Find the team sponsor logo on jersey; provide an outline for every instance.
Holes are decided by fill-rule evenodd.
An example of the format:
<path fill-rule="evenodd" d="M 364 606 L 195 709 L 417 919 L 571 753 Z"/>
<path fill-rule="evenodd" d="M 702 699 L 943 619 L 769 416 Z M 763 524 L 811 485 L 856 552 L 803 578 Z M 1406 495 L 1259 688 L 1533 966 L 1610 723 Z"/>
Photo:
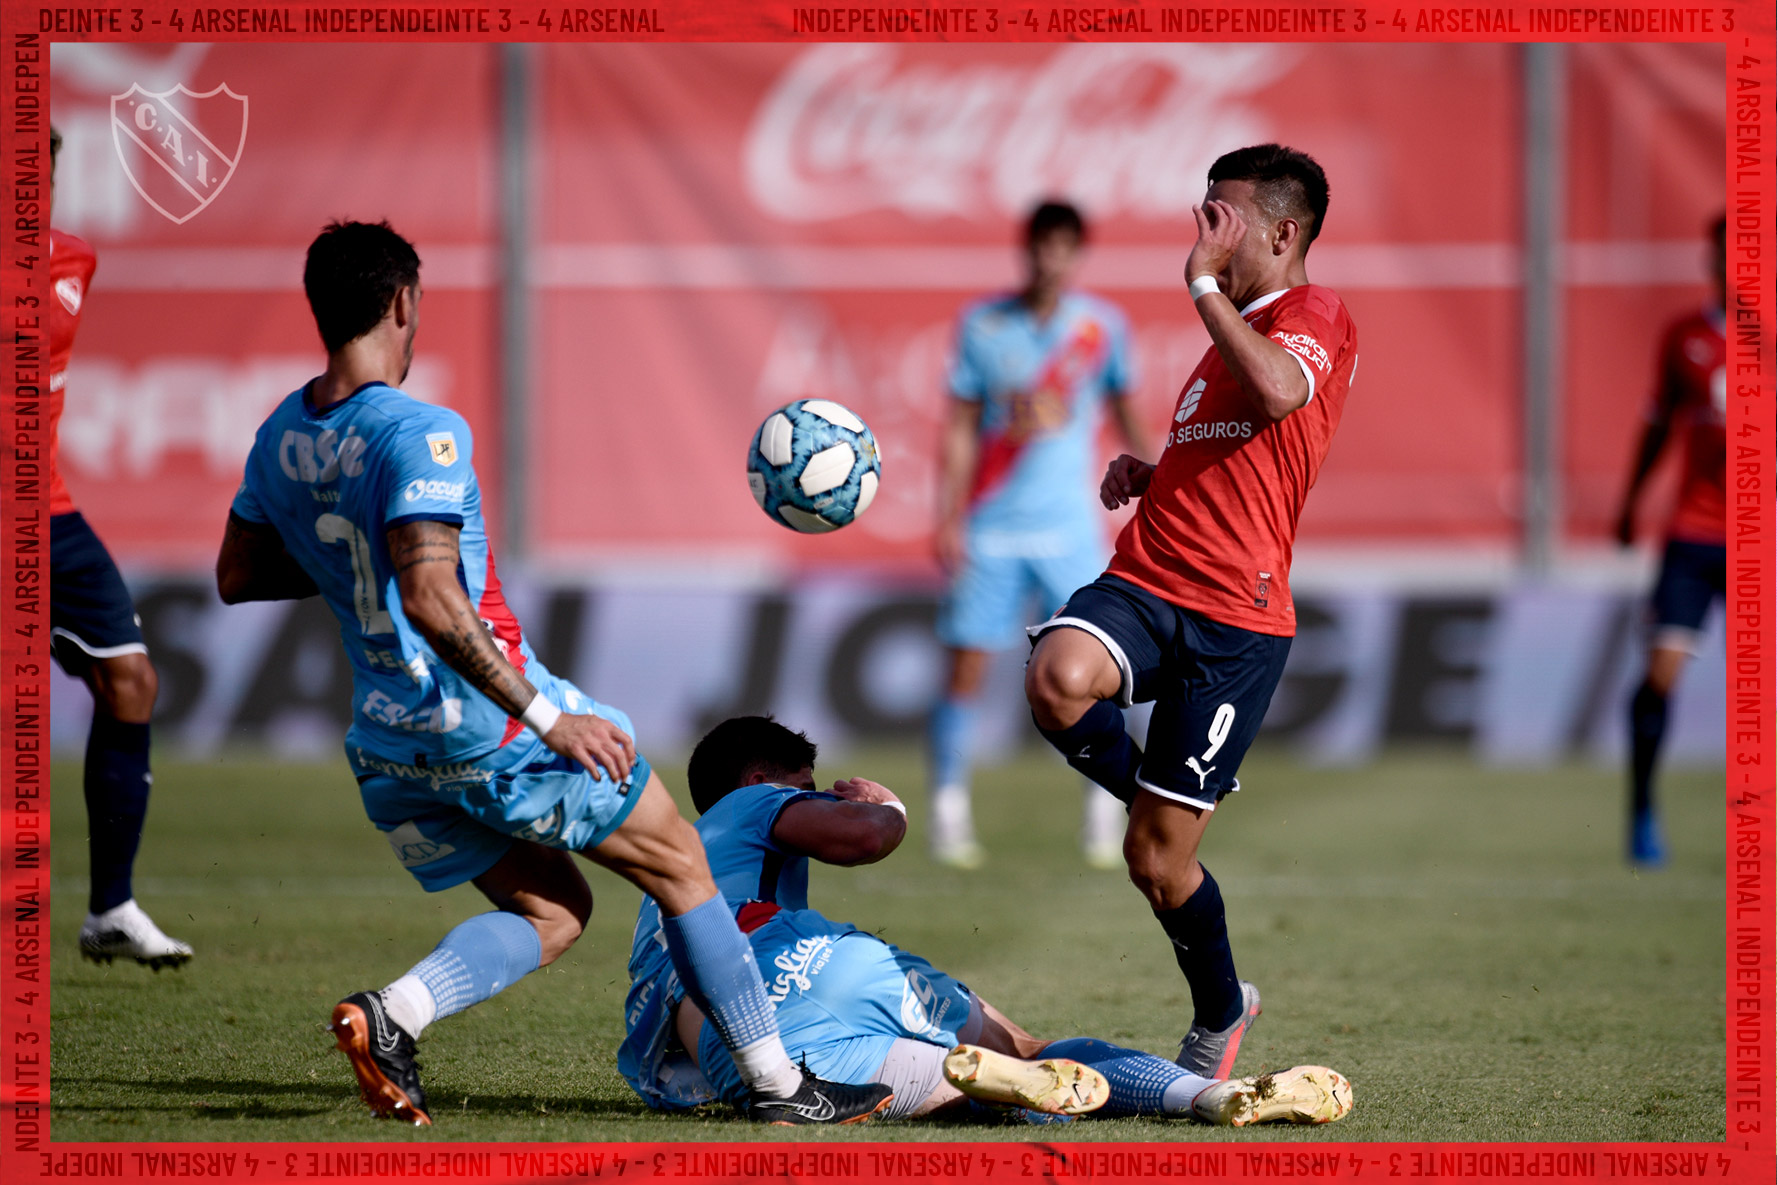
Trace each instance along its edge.
<path fill-rule="evenodd" d="M 767 987 L 767 994 L 774 1004 L 782 1002 L 794 990 L 805 994 L 812 986 L 812 980 L 829 962 L 833 953 L 834 939 L 826 935 L 800 939 L 792 949 L 779 953 L 772 962 L 780 971 Z"/>
<path fill-rule="evenodd" d="M 1183 393 L 1178 410 L 1175 415 L 1175 423 L 1184 423 L 1192 417 L 1200 404 L 1204 392 L 1206 388 L 1206 380 L 1198 379 Z"/>
<path fill-rule="evenodd" d="M 349 427 L 343 440 L 334 429 L 327 429 L 314 436 L 291 429 L 283 433 L 277 452 L 279 466 L 288 479 L 309 483 L 328 482 L 342 476 L 350 478 L 361 475 L 364 470 L 363 456 L 368 447 L 367 439 L 357 435 L 357 427 Z"/>
<path fill-rule="evenodd" d="M 458 455 L 454 434 L 450 432 L 432 433 L 426 436 L 432 459 L 441 466 L 449 466 L 455 463 Z"/>
<path fill-rule="evenodd" d="M 1176 428 L 1169 434 L 1168 444 L 1180 444 L 1219 439 L 1249 439 L 1253 433 L 1252 421 L 1218 421 L 1184 425 Z"/>
<path fill-rule="evenodd" d="M 910 968 L 905 974 L 901 1007 L 902 1023 L 908 1032 L 929 1037 L 944 1042 L 950 1041 L 943 1028 L 943 1022 L 953 1003 L 951 998 L 939 999 L 938 992 L 926 976 Z"/>
<path fill-rule="evenodd" d="M 405 780 L 428 783 L 433 792 L 450 786 L 469 784 L 488 784 L 494 780 L 495 774 L 472 763 L 458 762 L 423 767 L 418 765 L 386 760 L 367 753 L 362 748 L 353 748 L 352 763 L 360 772 L 378 774 Z"/>
<path fill-rule="evenodd" d="M 53 290 L 59 301 L 70 315 L 78 315 L 83 302 L 83 291 L 81 281 L 76 277 L 63 277 L 54 283 Z"/>
<path fill-rule="evenodd" d="M 1274 333 L 1271 338 L 1321 372 L 1330 372 L 1331 367 L 1329 358 L 1325 350 L 1318 341 L 1309 335 L 1293 333 Z"/>
<path fill-rule="evenodd" d="M 407 869 L 430 863 L 456 851 L 454 846 L 444 842 L 430 839 L 420 832 L 415 823 L 410 820 L 385 834 L 398 861 Z"/>
<path fill-rule="evenodd" d="M 425 498 L 446 501 L 460 505 L 466 493 L 466 483 L 415 478 L 405 487 L 403 496 L 405 501 L 412 502 Z"/>
<path fill-rule="evenodd" d="M 437 707 L 413 711 L 392 699 L 381 691 L 372 691 L 365 699 L 360 711 L 368 718 L 384 726 L 411 731 L 427 732 L 443 734 L 453 731 L 462 724 L 462 700 L 454 698 L 444 698 Z"/>

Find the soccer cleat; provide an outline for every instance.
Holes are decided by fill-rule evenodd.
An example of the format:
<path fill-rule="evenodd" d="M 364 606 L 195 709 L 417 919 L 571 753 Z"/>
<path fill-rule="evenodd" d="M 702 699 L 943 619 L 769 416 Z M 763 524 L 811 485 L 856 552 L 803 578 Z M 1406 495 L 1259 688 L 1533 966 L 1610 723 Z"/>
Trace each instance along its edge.
<path fill-rule="evenodd" d="M 1666 863 L 1667 856 L 1657 816 L 1651 810 L 1635 814 L 1632 821 L 1630 839 L 1630 859 L 1633 864 L 1646 868 L 1658 868 Z"/>
<path fill-rule="evenodd" d="M 1218 1082 L 1198 1093 L 1191 1106 L 1196 1117 L 1210 1124 L 1239 1127 L 1255 1123 L 1282 1122 L 1301 1124 L 1322 1124 L 1338 1120 L 1350 1112 L 1353 1104 L 1351 1083 L 1342 1075 L 1326 1067 L 1305 1065 L 1270 1074 Z"/>
<path fill-rule="evenodd" d="M 338 1048 L 347 1056 L 357 1080 L 362 1098 L 376 1116 L 394 1118 L 417 1125 L 431 1125 L 420 1083 L 413 1038 L 389 1018 L 377 992 L 357 992 L 341 1000 L 334 1010 L 329 1028 L 335 1035 Z"/>
<path fill-rule="evenodd" d="M 972 1099 L 1024 1108 L 1049 1115 L 1076 1115 L 1099 1109 L 1110 1099 L 1110 1084 L 1101 1072 L 1078 1062 L 1065 1058 L 1019 1059 L 977 1046 L 959 1044 L 946 1056 L 943 1066 L 945 1080 Z"/>
<path fill-rule="evenodd" d="M 1262 1012 L 1260 996 L 1256 987 L 1243 979 L 1240 983 L 1243 1008 L 1241 1014 L 1234 1023 L 1224 1030 L 1214 1032 L 1194 1024 L 1184 1038 L 1175 1062 L 1184 1069 L 1201 1077 L 1213 1079 L 1225 1079 L 1231 1076 L 1241 1042 Z"/>
<path fill-rule="evenodd" d="M 856 1085 L 826 1081 L 817 1077 L 805 1065 L 801 1068 L 802 1082 L 796 1093 L 786 1098 L 776 1098 L 752 1093 L 745 1108 L 746 1117 L 756 1122 L 782 1126 L 808 1124 L 842 1125 L 866 1121 L 889 1106 L 894 1097 L 893 1089 L 879 1082 Z"/>
<path fill-rule="evenodd" d="M 165 935 L 133 899 L 98 914 L 88 914 L 80 930 L 78 941 L 83 958 L 108 964 L 116 957 L 132 958 L 140 964 L 149 966 L 157 972 L 164 966 L 178 968 L 191 959 L 193 952 L 191 945 Z"/>

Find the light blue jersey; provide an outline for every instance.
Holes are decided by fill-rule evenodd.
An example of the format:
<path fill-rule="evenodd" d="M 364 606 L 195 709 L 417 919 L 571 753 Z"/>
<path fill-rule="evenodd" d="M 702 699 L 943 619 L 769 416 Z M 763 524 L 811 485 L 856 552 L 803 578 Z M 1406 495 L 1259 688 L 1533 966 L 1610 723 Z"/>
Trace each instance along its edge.
<path fill-rule="evenodd" d="M 447 888 L 486 872 L 517 837 L 576 851 L 595 846 L 623 822 L 650 774 L 639 754 L 628 780 L 620 784 L 557 755 L 444 662 L 404 616 L 386 536 L 398 524 L 427 519 L 460 528 L 458 579 L 501 653 L 548 701 L 567 712 L 602 715 L 633 735 L 628 718 L 549 673 L 537 659 L 504 599 L 489 545 L 468 424 L 457 413 L 419 401 L 389 385 L 370 382 L 322 412 L 309 406 L 306 387 L 286 397 L 258 431 L 232 510 L 240 519 L 275 528 L 289 554 L 312 579 L 339 623 L 341 639 L 353 673 L 353 716 L 345 746 L 369 814 L 402 862 L 428 890 Z"/>
<path fill-rule="evenodd" d="M 838 801 L 835 795 L 767 784 L 740 788 L 722 799 L 696 822 L 718 888 L 748 935 L 786 1046 L 821 1078 L 852 1083 L 869 1082 L 898 1036 L 954 1045 L 972 1015 L 973 999 L 967 988 L 924 961 L 848 924 L 828 919 L 807 906 L 808 857 L 784 850 L 770 835 L 784 808 L 809 797 Z M 632 943 L 625 1041 L 619 1051 L 619 1070 L 650 1107 L 679 1110 L 718 1098 L 739 1103 L 747 1090 L 712 1025 L 705 1024 L 699 1052 L 704 1071 L 673 1042 L 672 1009 L 685 995 L 668 958 L 657 903 L 644 897 Z"/>
<path fill-rule="evenodd" d="M 1128 325 L 1120 309 L 1089 293 L 1069 291 L 1046 320 L 1038 321 L 1016 295 L 1001 295 L 972 304 L 961 314 L 948 375 L 948 388 L 953 397 L 981 404 L 980 449 L 970 503 L 971 532 L 1043 534 L 1061 528 L 1098 530 L 1090 498 L 1102 399 L 1130 391 L 1134 383 Z"/>

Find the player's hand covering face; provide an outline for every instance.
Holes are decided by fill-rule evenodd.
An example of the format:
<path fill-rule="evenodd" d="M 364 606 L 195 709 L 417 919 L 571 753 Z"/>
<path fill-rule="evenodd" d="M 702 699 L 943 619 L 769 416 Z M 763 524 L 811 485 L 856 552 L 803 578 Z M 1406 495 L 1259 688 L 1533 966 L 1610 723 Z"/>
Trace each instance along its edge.
<path fill-rule="evenodd" d="M 1233 291 L 1235 284 L 1233 264 L 1248 234 L 1248 221 L 1239 208 L 1231 201 L 1207 195 L 1203 203 L 1192 208 L 1199 238 L 1188 256 L 1185 272 L 1188 281 L 1205 276 L 1216 277 L 1224 291 Z M 1224 182 L 1211 187 L 1210 194 L 1214 195 Z M 1225 183 L 1232 186 L 1245 183 Z"/>

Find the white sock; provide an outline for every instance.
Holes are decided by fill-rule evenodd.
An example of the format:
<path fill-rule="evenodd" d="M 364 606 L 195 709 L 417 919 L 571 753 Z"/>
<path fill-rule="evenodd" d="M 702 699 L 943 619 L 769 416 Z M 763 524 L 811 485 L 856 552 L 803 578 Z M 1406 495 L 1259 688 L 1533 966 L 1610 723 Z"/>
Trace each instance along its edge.
<path fill-rule="evenodd" d="M 1085 848 L 1115 845 L 1120 848 L 1126 827 L 1128 815 L 1122 802 L 1092 782 L 1085 782 L 1082 836 Z"/>
<path fill-rule="evenodd" d="M 382 990 L 379 994 L 389 1018 L 415 1039 L 436 1018 L 437 1004 L 432 992 L 421 980 L 411 974 L 405 974 Z"/>
<path fill-rule="evenodd" d="M 941 845 L 966 844 L 974 842 L 970 791 L 968 785 L 937 786 L 931 793 L 931 824 L 933 841 Z"/>
<path fill-rule="evenodd" d="M 779 1035 L 774 1034 L 730 1051 L 740 1076 L 756 1092 L 774 1098 L 786 1098 L 796 1093 L 802 1082 L 801 1072 L 790 1060 Z"/>

